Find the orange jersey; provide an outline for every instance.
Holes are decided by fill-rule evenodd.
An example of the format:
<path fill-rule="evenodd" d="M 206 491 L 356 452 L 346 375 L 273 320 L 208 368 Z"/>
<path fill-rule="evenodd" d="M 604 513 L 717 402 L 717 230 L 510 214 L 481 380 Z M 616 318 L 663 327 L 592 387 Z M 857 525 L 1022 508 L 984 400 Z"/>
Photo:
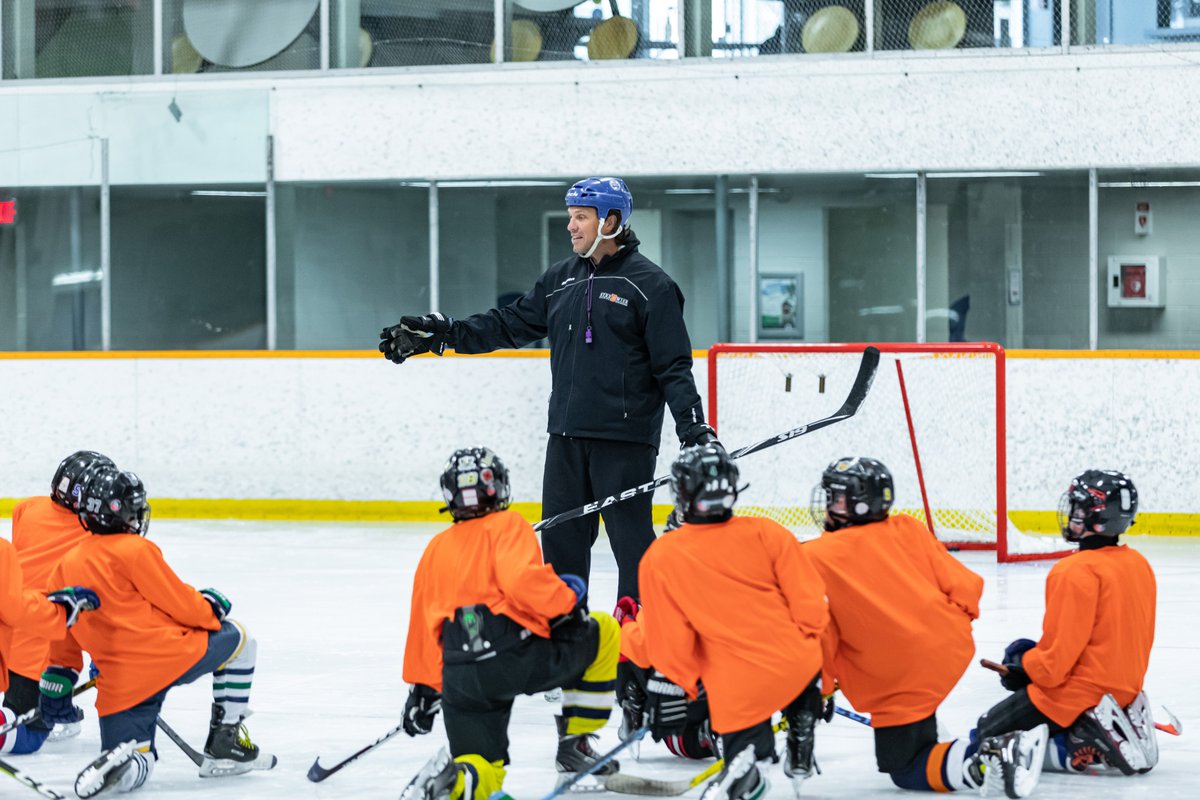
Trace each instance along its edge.
<path fill-rule="evenodd" d="M 505 510 L 457 523 L 435 536 L 427 546 L 416 571 L 402 677 L 408 683 L 421 683 L 440 691 L 442 684 L 441 631 L 444 622 L 453 619 L 458 607 L 483 604 L 494 614 L 505 616 L 539 636 L 549 637 L 549 619 L 573 610 L 577 596 L 543 560 L 537 536 L 530 524 L 514 511 Z"/>
<path fill-rule="evenodd" d="M 24 589 L 22 573 L 15 548 L 7 539 L 0 538 L 0 690 L 8 690 L 8 657 L 15 629 L 27 630 L 47 639 L 61 639 L 65 633 L 66 612 L 63 608 L 49 601 L 43 593 Z"/>
<path fill-rule="evenodd" d="M 195 589 L 178 578 L 165 561 L 158 546 L 140 535 L 126 534 L 90 535 L 64 557 L 52 573 L 51 583 L 88 586 L 100 596 L 101 608 L 82 615 L 72 631 L 76 640 L 88 652 L 99 669 L 96 709 L 104 717 L 130 708 L 173 683 L 202 657 L 207 649 L 208 633 L 221 627 L 208 603 Z"/>
<path fill-rule="evenodd" d="M 25 499 L 14 507 L 12 519 L 12 542 L 17 551 L 23 575 L 25 588 L 45 592 L 63 588 L 50 585 L 51 572 L 61 558 L 82 540 L 90 535 L 81 525 L 76 514 L 55 503 L 48 495 Z M 37 681 L 49 662 L 50 641 L 27 628 L 14 633 L 9 667 L 12 671 Z M 63 665 L 79 670 L 82 666 L 82 656 L 77 647 Z"/>
<path fill-rule="evenodd" d="M 960 678 L 974 655 L 971 621 L 978 618 L 983 579 L 952 557 L 922 523 L 908 515 L 894 515 L 883 521 L 840 529 L 802 545 L 824 580 L 832 621 L 824 639 L 826 686 L 834 679 L 848 699 L 859 711 L 871 712 L 874 726 L 891 727 L 929 718 Z"/>
<path fill-rule="evenodd" d="M 1051 569 L 1046 582 L 1043 633 L 1037 645 L 1023 655 L 1022 663 L 1032 682 L 1027 692 L 1034 705 L 1057 724 L 1068 727 L 1083 712 L 1095 706 L 1105 693 L 1111 693 L 1122 707 L 1130 704 L 1142 688 L 1154 637 L 1156 597 L 1156 580 L 1150 565 L 1140 553 L 1123 545 L 1080 551 L 1062 559 Z"/>
<path fill-rule="evenodd" d="M 821 579 L 792 534 L 770 519 L 736 516 L 724 523 L 687 524 L 658 538 L 645 553 L 639 566 L 639 583 L 643 605 L 636 625 L 644 637 L 645 655 L 650 664 L 695 697 L 700 679 L 707 690 L 713 727 L 720 732 L 734 732 L 762 722 L 797 697 L 821 668 L 820 637 L 829 620 Z"/>
<path fill-rule="evenodd" d="M 642 668 L 647 668 L 651 666 L 645 638 L 645 632 L 641 620 L 641 612 L 639 612 L 638 619 L 624 623 L 620 630 L 620 654 Z"/>

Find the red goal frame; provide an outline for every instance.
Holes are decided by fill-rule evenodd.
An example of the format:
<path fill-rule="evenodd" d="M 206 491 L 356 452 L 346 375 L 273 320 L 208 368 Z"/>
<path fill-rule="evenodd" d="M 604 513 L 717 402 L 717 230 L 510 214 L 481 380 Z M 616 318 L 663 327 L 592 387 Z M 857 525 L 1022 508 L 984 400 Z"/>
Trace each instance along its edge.
<path fill-rule="evenodd" d="M 989 342 L 963 343 L 717 343 L 707 350 L 709 421 L 719 432 L 718 357 L 724 353 L 862 353 L 867 346 L 875 346 L 883 354 L 990 354 L 994 357 L 995 448 L 996 478 L 996 516 L 998 529 L 995 542 L 956 542 L 946 545 L 953 549 L 996 550 L 999 562 L 1016 562 L 1059 558 L 1076 551 L 1070 549 L 1031 553 L 1009 553 L 1007 531 L 999 530 L 1000 520 L 1009 525 L 1007 513 L 1006 373 L 1005 349 L 998 344 Z M 918 474 L 922 481 L 917 435 L 909 419 L 909 432 Z M 895 361 L 900 377 L 900 391 L 904 394 L 904 383 L 899 361 Z M 904 396 L 906 416 L 908 399 Z M 931 526 L 933 518 L 927 514 Z"/>

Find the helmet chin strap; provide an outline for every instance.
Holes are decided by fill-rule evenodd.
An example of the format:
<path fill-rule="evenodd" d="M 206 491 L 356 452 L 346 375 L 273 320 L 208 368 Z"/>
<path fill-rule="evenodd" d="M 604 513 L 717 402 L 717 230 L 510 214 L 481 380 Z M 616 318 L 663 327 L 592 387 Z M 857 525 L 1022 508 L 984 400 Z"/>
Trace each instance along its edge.
<path fill-rule="evenodd" d="M 622 228 L 619 224 L 614 234 L 608 235 L 603 234 L 603 226 L 606 220 L 599 220 L 597 228 L 597 237 L 587 252 L 581 257 L 587 260 L 591 258 L 601 241 L 615 239 L 620 233 Z"/>

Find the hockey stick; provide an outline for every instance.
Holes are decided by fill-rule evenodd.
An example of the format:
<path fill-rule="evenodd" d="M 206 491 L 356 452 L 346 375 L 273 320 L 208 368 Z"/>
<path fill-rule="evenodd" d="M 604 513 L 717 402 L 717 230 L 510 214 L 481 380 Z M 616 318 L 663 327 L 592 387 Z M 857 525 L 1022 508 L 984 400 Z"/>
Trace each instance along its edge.
<path fill-rule="evenodd" d="M 721 771 L 724 766 L 724 759 L 719 759 L 694 777 L 675 780 L 651 779 L 619 772 L 605 778 L 605 787 L 608 791 L 620 793 L 647 796 L 679 796 L 700 785 Z M 771 728 L 774 734 L 786 729 L 786 720 L 782 719 Z"/>
<path fill-rule="evenodd" d="M 0 760 L 0 771 L 6 774 L 44 797 L 54 800 L 67 800 L 66 796 L 56 792 L 17 768 L 6 761 Z"/>
<path fill-rule="evenodd" d="M 868 393 L 874 379 L 880 356 L 878 348 L 867 346 L 864 351 L 857 375 L 846 399 L 840 408 L 832 415 L 801 426 L 741 448 L 730 453 L 732 459 L 739 458 L 807 434 L 854 416 Z M 671 476 L 661 476 L 649 482 L 576 508 L 556 514 L 534 524 L 533 529 L 539 531 L 563 522 L 590 514 L 612 505 L 655 490 L 669 482 Z"/>
<path fill-rule="evenodd" d="M 839 706 L 835 706 L 835 713 L 858 723 L 869 726 L 871 725 L 871 719 L 869 717 Z"/>
<path fill-rule="evenodd" d="M 320 782 L 362 756 L 371 751 L 403 730 L 403 722 L 402 722 L 372 742 L 341 761 L 328 768 L 321 767 L 319 757 L 314 761 L 307 774 L 308 779 L 313 782 Z"/>
<path fill-rule="evenodd" d="M 156 724 L 185 754 L 198 767 L 202 766 L 206 757 L 196 750 L 159 716 L 156 719 Z"/>
<path fill-rule="evenodd" d="M 10 722 L 0 726 L 0 737 L 23 724 L 29 724 L 41 718 L 40 708 L 34 708 L 17 717 Z M 74 689 L 72 693 L 72 697 L 76 696 L 94 687 L 98 679 L 92 678 Z"/>
<path fill-rule="evenodd" d="M 599 758 L 586 770 L 576 773 L 570 780 L 560 784 L 552 791 L 541 799 L 543 800 L 552 800 L 567 791 L 584 778 L 593 774 L 614 760 L 619 753 L 642 739 L 650 730 L 649 726 L 643 726 L 632 733 L 629 738 L 621 742 L 614 748 Z M 494 796 L 488 800 L 493 800 Z"/>
<path fill-rule="evenodd" d="M 1164 706 L 1161 706 L 1168 716 L 1170 721 L 1169 724 L 1154 722 L 1155 728 L 1171 735 L 1178 736 L 1182 735 L 1182 723 L 1171 711 Z M 1002 664 L 986 659 L 980 659 L 980 665 L 1003 676 L 1007 675 L 1010 670 Z"/>

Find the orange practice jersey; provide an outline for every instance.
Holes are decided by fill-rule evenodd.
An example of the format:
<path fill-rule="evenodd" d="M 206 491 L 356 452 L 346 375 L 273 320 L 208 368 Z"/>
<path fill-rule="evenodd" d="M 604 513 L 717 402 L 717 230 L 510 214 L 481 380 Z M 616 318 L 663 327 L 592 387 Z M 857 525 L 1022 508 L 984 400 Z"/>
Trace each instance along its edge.
<path fill-rule="evenodd" d="M 849 701 L 860 711 L 871 713 L 874 727 L 890 727 L 922 720 L 931 716 L 965 671 L 975 652 L 970 622 L 978 617 L 983 579 L 956 560 L 919 520 L 900 514 L 876 523 L 853 526 L 829 533 L 802 545 L 824 580 L 832 621 L 824 638 L 826 687 L 834 679 Z"/>
<path fill-rule="evenodd" d="M 101 608 L 81 615 L 72 632 L 80 645 L 89 652 L 99 671 L 96 707 L 102 717 L 128 709 L 170 685 L 196 663 L 207 651 L 208 631 L 217 631 L 220 626 L 208 602 L 191 586 L 183 582 L 166 563 L 158 546 L 139 535 L 128 534 L 90 535 L 64 557 L 52 573 L 52 584 L 89 586 L 100 596 Z M 52 655 L 57 663 L 58 645 Z"/>
<path fill-rule="evenodd" d="M 55 503 L 48 495 L 25 499 L 14 507 L 12 519 L 12 542 L 18 553 L 26 589 L 48 592 L 62 587 L 49 584 L 52 570 L 65 554 L 90 535 L 81 525 L 76 514 Z M 14 634 L 9 667 L 12 671 L 36 681 L 49 662 L 50 641 L 25 627 Z M 76 648 L 61 664 L 78 670 L 82 668 L 82 655 Z"/>
<path fill-rule="evenodd" d="M 620 654 L 642 668 L 649 668 L 651 664 L 645 638 L 645 631 L 642 622 L 643 608 L 638 615 L 638 619 L 627 622 L 621 626 Z"/>
<path fill-rule="evenodd" d="M 405 682 L 424 684 L 440 691 L 442 684 L 441 634 L 443 622 L 453 619 L 456 608 L 483 603 L 494 614 L 505 616 L 539 636 L 549 637 L 548 620 L 573 610 L 577 596 L 543 560 L 537 537 L 530 524 L 516 512 L 505 510 L 457 523 L 435 536 L 424 551 L 415 575 L 403 671 Z"/>
<path fill-rule="evenodd" d="M 792 534 L 774 521 L 755 517 L 735 517 L 724 523 L 687 524 L 658 538 L 644 554 L 638 571 L 643 607 L 637 622 L 650 664 L 695 697 L 700 679 L 706 688 L 714 730 L 725 732 L 741 730 L 762 722 L 796 698 L 822 667 L 820 637 L 829 620 L 821 579 Z"/>
<path fill-rule="evenodd" d="M 9 681 L 9 671 L 8 656 L 15 629 L 27 630 L 48 639 L 60 639 L 65 633 L 66 614 L 63 608 L 47 600 L 44 593 L 24 589 L 22 573 L 15 548 L 7 539 L 0 538 L 0 691 L 7 690 Z"/>
<path fill-rule="evenodd" d="M 1122 545 L 1076 552 L 1064 558 L 1049 571 L 1045 592 L 1046 606 L 1042 637 L 1036 646 L 1024 654 L 1022 663 L 1032 682 L 1028 689 L 1031 702 L 1058 725 L 1069 726 L 1081 713 L 1095 706 L 1105 693 L 1111 693 L 1121 706 L 1129 705 L 1141 690 L 1150 655 L 1155 629 L 1156 583 L 1151 566 L 1139 552 Z"/>

